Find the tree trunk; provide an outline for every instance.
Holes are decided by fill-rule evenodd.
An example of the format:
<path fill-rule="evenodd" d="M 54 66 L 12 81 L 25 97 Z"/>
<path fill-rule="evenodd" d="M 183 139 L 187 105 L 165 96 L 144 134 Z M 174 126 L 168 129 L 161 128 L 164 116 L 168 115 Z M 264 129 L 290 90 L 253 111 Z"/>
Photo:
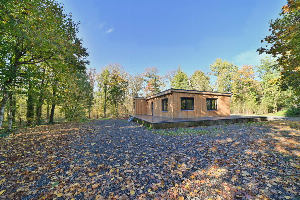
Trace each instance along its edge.
<path fill-rule="evenodd" d="M 47 108 L 46 119 L 46 123 L 50 122 L 49 121 L 50 109 L 50 108 L 49 104 L 47 104 Z"/>
<path fill-rule="evenodd" d="M 91 108 L 90 105 L 88 110 L 89 114 L 89 117 L 87 118 L 91 119 L 91 115 L 90 117 L 91 112 Z"/>
<path fill-rule="evenodd" d="M 33 125 L 34 111 L 34 104 L 33 100 L 34 101 L 32 93 L 32 86 L 30 82 L 29 85 L 28 93 L 27 106 L 27 126 L 29 126 Z"/>
<path fill-rule="evenodd" d="M 8 130 L 12 130 L 13 118 L 13 112 L 14 108 L 12 107 L 14 107 L 13 102 L 13 97 L 12 92 L 9 96 L 9 113 L 8 118 L 9 124 L 8 122 L 9 126 L 8 124 Z"/>
<path fill-rule="evenodd" d="M 54 124 L 54 118 L 55 106 L 57 105 L 53 104 L 52 105 L 50 115 L 49 124 Z"/>
<path fill-rule="evenodd" d="M 36 108 L 36 121 L 37 125 L 41 125 L 41 121 L 42 109 L 42 103 L 40 106 L 39 104 Z"/>
<path fill-rule="evenodd" d="M 12 96 L 12 122 L 15 123 L 16 121 L 16 97 L 14 96 Z"/>
<path fill-rule="evenodd" d="M 4 92 L 4 95 L 2 101 L 0 103 L 0 127 L 1 129 L 4 117 L 4 112 L 6 103 L 8 99 L 9 94 L 7 93 L 9 92 Z"/>
<path fill-rule="evenodd" d="M 118 107 L 116 102 L 115 104 L 115 115 L 117 119 L 118 117 Z"/>
<path fill-rule="evenodd" d="M 107 96 L 107 90 L 108 89 L 104 88 L 104 118 L 106 118 L 106 110 Z M 105 87 L 106 87 L 106 86 L 105 85 Z"/>
<path fill-rule="evenodd" d="M 53 101 L 50 114 L 49 124 L 54 124 L 54 120 L 55 108 L 56 105 Z M 55 97 L 56 93 L 56 91 L 54 87 L 53 89 L 53 97 Z"/>
<path fill-rule="evenodd" d="M 42 108 L 44 101 L 44 84 L 45 80 L 43 77 L 40 85 L 40 93 L 37 104 L 36 109 L 36 121 L 37 125 L 41 125 L 41 118 L 42 112 Z M 45 69 L 43 69 L 43 74 L 45 74 Z"/>
<path fill-rule="evenodd" d="M 43 98 L 41 95 L 39 98 L 38 104 L 36 108 L 36 113 L 37 121 L 36 119 L 37 125 L 41 125 L 41 118 L 42 112 Z"/>

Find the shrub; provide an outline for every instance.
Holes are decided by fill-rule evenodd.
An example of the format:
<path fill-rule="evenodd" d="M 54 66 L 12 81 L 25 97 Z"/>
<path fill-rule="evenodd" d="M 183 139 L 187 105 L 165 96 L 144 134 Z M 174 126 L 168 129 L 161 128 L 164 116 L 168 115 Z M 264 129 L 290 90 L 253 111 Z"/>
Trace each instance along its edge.
<path fill-rule="evenodd" d="M 300 108 L 292 107 L 293 108 L 289 108 L 286 112 L 285 115 L 289 117 L 300 117 Z"/>

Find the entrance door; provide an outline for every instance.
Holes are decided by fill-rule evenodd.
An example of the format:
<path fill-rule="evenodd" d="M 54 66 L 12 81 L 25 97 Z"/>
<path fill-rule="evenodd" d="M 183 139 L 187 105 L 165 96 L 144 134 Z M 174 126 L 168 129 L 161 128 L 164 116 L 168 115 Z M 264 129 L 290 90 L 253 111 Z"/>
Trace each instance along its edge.
<path fill-rule="evenodd" d="M 153 115 L 153 102 L 151 102 L 151 115 Z"/>

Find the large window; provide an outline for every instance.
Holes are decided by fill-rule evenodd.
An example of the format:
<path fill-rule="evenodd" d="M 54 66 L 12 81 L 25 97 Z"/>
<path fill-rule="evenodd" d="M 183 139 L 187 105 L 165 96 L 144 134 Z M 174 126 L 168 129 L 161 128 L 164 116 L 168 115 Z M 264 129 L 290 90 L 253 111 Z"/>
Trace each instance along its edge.
<path fill-rule="evenodd" d="M 168 111 L 168 99 L 166 98 L 164 99 L 162 99 L 162 111 Z"/>
<path fill-rule="evenodd" d="M 194 110 L 194 98 L 190 98 L 182 97 L 181 100 L 181 110 Z"/>
<path fill-rule="evenodd" d="M 207 110 L 217 110 L 217 99 L 215 98 L 207 98 L 206 101 L 207 106 Z"/>

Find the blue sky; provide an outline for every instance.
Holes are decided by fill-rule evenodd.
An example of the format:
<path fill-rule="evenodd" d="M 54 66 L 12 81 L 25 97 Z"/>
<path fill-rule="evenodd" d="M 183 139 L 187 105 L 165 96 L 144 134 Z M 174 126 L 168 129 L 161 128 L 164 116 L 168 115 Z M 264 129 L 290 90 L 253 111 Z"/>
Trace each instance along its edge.
<path fill-rule="evenodd" d="M 110 63 L 119 63 L 131 74 L 142 73 L 146 67 L 157 67 L 162 75 L 169 71 L 177 69 L 179 64 L 184 71 L 190 75 L 196 70 L 209 71 L 209 66 L 218 58 L 232 62 L 240 67 L 244 64 L 254 65 L 258 64 L 261 58 L 255 50 L 262 45 L 261 40 L 269 34 L 269 21 L 278 17 L 282 6 L 286 4 L 286 0 L 160 0 L 57 0 L 64 4 L 65 12 L 71 13 L 75 22 L 80 21 L 79 32 L 78 36 L 84 40 L 84 45 L 89 51 L 90 68 L 94 68 L 98 71 Z"/>

